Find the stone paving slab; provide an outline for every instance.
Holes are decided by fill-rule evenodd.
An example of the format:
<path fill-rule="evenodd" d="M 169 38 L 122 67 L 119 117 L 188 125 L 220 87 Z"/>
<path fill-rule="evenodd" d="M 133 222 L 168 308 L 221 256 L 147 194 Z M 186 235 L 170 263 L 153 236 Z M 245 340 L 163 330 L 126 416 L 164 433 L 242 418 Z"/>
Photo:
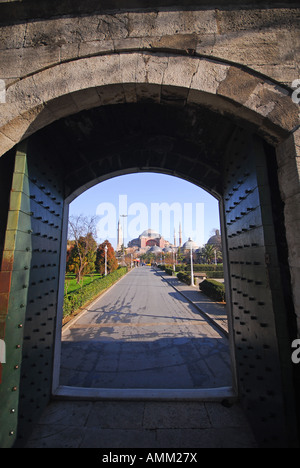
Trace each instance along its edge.
<path fill-rule="evenodd" d="M 178 277 L 172 277 L 163 272 L 160 272 L 158 269 L 158 273 L 162 276 L 162 278 L 166 281 L 177 291 L 181 293 L 184 297 L 198 309 L 200 313 L 201 313 L 213 323 L 228 337 L 228 319 L 227 315 L 226 304 L 215 302 L 209 298 L 199 290 L 199 287 L 194 287 L 183 283 L 176 278 Z"/>
<path fill-rule="evenodd" d="M 177 448 L 256 448 L 256 443 L 247 422 L 239 405 L 235 404 L 229 408 L 219 403 L 191 402 L 82 402 L 74 401 L 70 402 L 54 401 L 49 405 L 28 441 L 26 448 Z"/>

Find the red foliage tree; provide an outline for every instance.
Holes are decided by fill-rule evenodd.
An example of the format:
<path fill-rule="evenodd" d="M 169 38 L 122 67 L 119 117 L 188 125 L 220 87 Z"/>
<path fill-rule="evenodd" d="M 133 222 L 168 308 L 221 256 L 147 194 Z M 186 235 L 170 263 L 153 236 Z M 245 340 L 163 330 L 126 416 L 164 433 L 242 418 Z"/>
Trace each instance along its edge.
<path fill-rule="evenodd" d="M 114 250 L 108 239 L 101 244 L 98 247 L 96 255 L 96 260 L 95 264 L 96 272 L 103 275 L 105 272 L 105 245 L 107 245 L 107 269 L 108 273 L 110 273 L 114 271 L 118 268 L 118 262 L 115 256 L 115 254 Z"/>

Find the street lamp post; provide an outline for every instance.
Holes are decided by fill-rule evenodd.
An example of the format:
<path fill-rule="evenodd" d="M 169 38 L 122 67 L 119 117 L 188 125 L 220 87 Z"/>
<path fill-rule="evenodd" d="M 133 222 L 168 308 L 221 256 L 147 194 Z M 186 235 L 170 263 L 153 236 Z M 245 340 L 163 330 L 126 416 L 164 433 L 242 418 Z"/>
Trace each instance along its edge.
<path fill-rule="evenodd" d="M 175 253 L 173 248 L 172 252 L 173 262 L 173 271 L 175 272 L 176 271 L 175 264 Z"/>
<path fill-rule="evenodd" d="M 105 276 L 107 276 L 107 253 L 108 249 L 107 245 L 105 245 Z"/>
<path fill-rule="evenodd" d="M 191 286 L 194 286 L 194 278 L 193 263 L 193 250 L 191 245 L 190 253 L 191 269 Z"/>
<path fill-rule="evenodd" d="M 127 219 L 128 215 L 124 214 L 119 216 L 123 218 L 123 261 L 125 257 L 125 226 L 124 222 L 126 217 Z"/>

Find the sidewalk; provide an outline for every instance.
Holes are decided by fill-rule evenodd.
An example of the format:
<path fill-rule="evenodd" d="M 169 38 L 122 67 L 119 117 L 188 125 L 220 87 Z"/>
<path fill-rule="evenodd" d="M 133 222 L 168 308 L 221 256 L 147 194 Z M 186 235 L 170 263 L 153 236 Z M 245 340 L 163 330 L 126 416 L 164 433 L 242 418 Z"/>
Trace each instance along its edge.
<path fill-rule="evenodd" d="M 161 275 L 163 279 L 169 283 L 173 288 L 181 294 L 192 304 L 197 308 L 202 315 L 221 330 L 228 338 L 228 324 L 226 306 L 225 304 L 214 302 L 199 290 L 199 286 L 197 287 L 190 286 L 181 282 L 175 277 L 170 276 L 161 270 L 157 270 L 157 273 Z"/>

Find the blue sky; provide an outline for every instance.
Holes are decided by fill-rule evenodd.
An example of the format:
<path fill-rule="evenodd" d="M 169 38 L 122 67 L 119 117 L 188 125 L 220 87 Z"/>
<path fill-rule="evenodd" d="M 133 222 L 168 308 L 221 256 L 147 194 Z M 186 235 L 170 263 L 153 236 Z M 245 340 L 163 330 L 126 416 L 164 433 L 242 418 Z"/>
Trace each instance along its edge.
<path fill-rule="evenodd" d="M 102 242 L 107 238 L 115 248 L 117 244 L 117 225 L 120 215 L 128 215 L 121 218 L 121 224 L 125 233 L 125 245 L 133 238 L 138 236 L 144 230 L 150 228 L 157 230 L 168 240 L 174 242 L 174 226 L 178 243 L 179 222 L 182 222 L 183 243 L 190 237 L 200 245 L 206 243 L 214 229 L 220 229 L 218 201 L 208 193 L 193 184 L 175 177 L 161 174 L 145 173 L 139 173 L 110 179 L 88 190 L 70 204 L 70 215 L 83 214 L 89 216 L 98 215 L 97 226 L 98 242 Z"/>

